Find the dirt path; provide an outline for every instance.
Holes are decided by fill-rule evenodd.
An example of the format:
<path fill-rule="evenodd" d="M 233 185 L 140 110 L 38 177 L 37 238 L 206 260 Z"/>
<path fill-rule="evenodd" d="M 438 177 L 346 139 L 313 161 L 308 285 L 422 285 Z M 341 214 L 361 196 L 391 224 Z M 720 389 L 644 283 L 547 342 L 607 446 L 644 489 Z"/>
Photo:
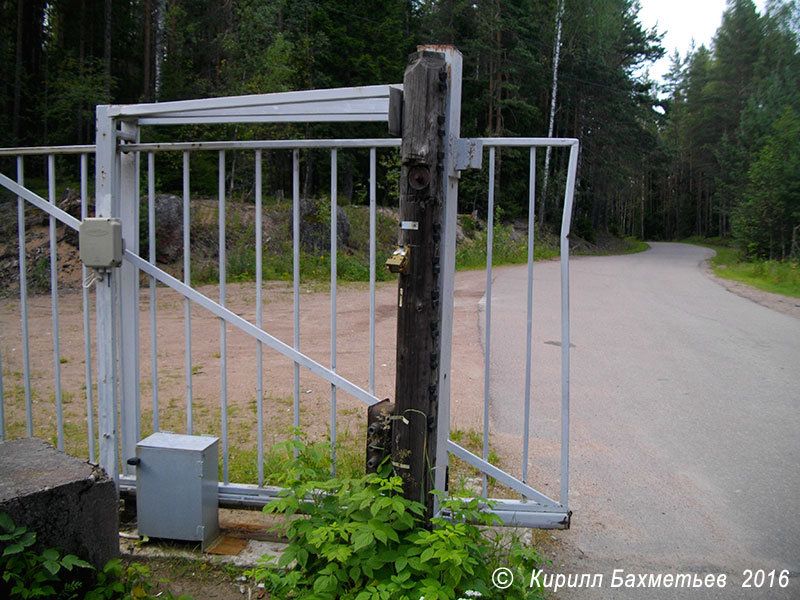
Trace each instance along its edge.
<path fill-rule="evenodd" d="M 458 272 L 456 279 L 452 389 L 452 426 L 461 429 L 480 428 L 483 387 L 482 370 L 483 351 L 478 338 L 477 304 L 483 293 L 484 274 L 477 272 Z M 186 432 L 186 403 L 183 300 L 168 288 L 157 288 L 157 310 L 158 404 L 161 429 Z M 67 451 L 79 456 L 87 456 L 83 326 L 80 291 L 67 291 L 59 296 L 60 365 Z M 231 457 L 255 455 L 256 342 L 230 325 L 227 329 L 227 374 Z M 220 368 L 219 320 L 198 306 L 192 306 L 192 384 L 194 433 L 220 433 Z M 49 295 L 31 296 L 28 305 L 35 436 L 56 442 L 52 321 Z M 348 284 L 339 286 L 337 308 L 337 372 L 366 389 L 369 371 L 369 292 L 365 284 Z M 19 300 L 11 298 L 0 304 L 0 348 L 2 360 L 7 438 L 25 436 L 25 413 Z M 264 416 L 266 445 L 286 439 L 292 422 L 293 363 L 271 350 L 264 349 Z M 376 396 L 394 397 L 396 309 L 396 283 L 378 284 L 376 299 Z M 301 289 L 301 349 L 323 365 L 330 365 L 330 293 L 312 281 Z M 301 371 L 301 428 L 317 439 L 326 436 L 330 410 L 330 386 L 314 375 Z M 292 345 L 293 304 L 291 284 L 269 281 L 264 288 L 263 329 L 284 342 Z M 143 436 L 151 432 L 153 420 L 149 290 L 143 285 L 140 296 L 141 423 Z M 338 393 L 339 440 L 359 435 L 366 422 L 366 407 L 346 394 Z M 227 305 L 236 313 L 255 323 L 255 288 L 253 283 L 228 284 Z M 216 286 L 204 286 L 199 290 L 215 300 L 219 296 Z M 92 364 L 95 368 L 96 354 L 92 347 Z M 92 311 L 91 328 L 96 326 Z"/>

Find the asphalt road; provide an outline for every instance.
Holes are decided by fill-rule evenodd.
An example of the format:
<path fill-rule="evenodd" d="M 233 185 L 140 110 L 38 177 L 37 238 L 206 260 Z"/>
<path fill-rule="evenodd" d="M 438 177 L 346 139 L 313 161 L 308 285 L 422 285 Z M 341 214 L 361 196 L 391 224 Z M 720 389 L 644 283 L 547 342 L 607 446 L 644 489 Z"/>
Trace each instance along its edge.
<path fill-rule="evenodd" d="M 574 511 L 572 530 L 556 534 L 560 557 L 544 571 L 555 574 L 603 573 L 602 588 L 567 590 L 556 597 L 577 598 L 800 598 L 800 319 L 774 311 L 729 292 L 704 274 L 699 265 L 713 253 L 709 249 L 679 244 L 655 243 L 648 252 L 623 256 L 579 258 L 571 262 L 571 327 L 572 331 L 570 508 Z M 548 262 L 535 265 L 532 441 L 530 463 L 532 486 L 557 498 L 560 384 L 559 264 Z M 492 428 L 504 458 L 518 452 L 523 398 L 526 267 L 496 269 L 492 302 Z M 726 588 L 611 587 L 614 569 L 630 574 L 725 574 Z M 741 588 L 748 570 L 764 569 L 766 577 L 758 588 Z M 778 579 L 783 570 L 788 571 L 788 588 L 780 588 Z"/>

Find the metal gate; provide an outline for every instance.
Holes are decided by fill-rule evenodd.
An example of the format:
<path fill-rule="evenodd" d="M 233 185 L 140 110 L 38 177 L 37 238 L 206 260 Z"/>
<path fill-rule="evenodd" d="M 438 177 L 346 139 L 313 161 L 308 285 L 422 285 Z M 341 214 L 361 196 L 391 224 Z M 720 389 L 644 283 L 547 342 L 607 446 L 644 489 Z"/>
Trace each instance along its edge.
<path fill-rule="evenodd" d="M 29 354 L 25 252 L 25 202 L 49 214 L 51 294 L 58 447 L 64 450 L 60 368 L 57 252 L 54 233 L 57 221 L 75 230 L 81 222 L 55 206 L 55 157 L 60 154 L 80 154 L 82 219 L 86 219 L 88 159 L 95 153 L 95 216 L 120 218 L 124 247 L 121 267 L 104 273 L 95 281 L 96 333 L 96 377 L 93 381 L 89 291 L 83 286 L 83 309 L 86 374 L 87 436 L 90 461 L 98 460 L 124 490 L 135 489 L 135 471 L 125 460 L 135 455 L 135 446 L 141 437 L 139 291 L 140 273 L 149 277 L 153 422 L 153 430 L 158 430 L 157 283 L 170 288 L 183 297 L 184 319 L 186 433 L 193 433 L 192 352 L 191 306 L 195 303 L 219 319 L 222 474 L 220 502 L 255 506 L 269 501 L 279 490 L 264 485 L 263 397 L 262 354 L 265 346 L 294 364 L 293 422 L 299 425 L 301 367 L 330 384 L 330 430 L 332 461 L 335 469 L 337 394 L 340 390 L 371 406 L 379 400 L 375 395 L 375 272 L 376 158 L 378 150 L 400 146 L 400 139 L 271 140 L 170 143 L 140 143 L 143 126 L 228 123 L 389 121 L 391 96 L 403 86 L 382 85 L 146 104 L 98 106 L 96 146 L 0 150 L 0 156 L 17 156 L 17 182 L 0 174 L 0 183 L 18 198 L 21 338 L 27 436 L 34 436 Z M 440 289 L 442 301 L 441 354 L 439 370 L 439 422 L 435 471 L 435 488 L 446 489 L 449 455 L 457 457 L 483 473 L 485 497 L 487 475 L 517 493 L 521 499 L 495 499 L 492 508 L 506 524 L 546 528 L 568 528 L 569 368 L 569 319 L 568 242 L 578 156 L 578 140 L 545 138 L 460 138 L 461 54 L 449 47 L 434 47 L 445 55 L 449 75 L 444 132 L 446 142 L 443 163 L 446 176 Z M 479 167 L 484 147 L 489 150 L 486 340 L 490 339 L 493 228 L 496 148 L 530 148 L 527 343 L 521 477 L 514 477 L 489 462 L 489 343 L 486 347 L 483 453 L 480 457 L 450 439 L 450 384 L 458 187 L 461 170 Z M 561 232 L 562 364 L 560 499 L 554 500 L 527 484 L 530 430 L 531 354 L 536 147 L 568 147 L 569 153 Z M 337 152 L 350 149 L 369 150 L 370 253 L 369 382 L 365 389 L 337 373 Z M 300 351 L 300 150 L 328 149 L 331 167 L 331 294 L 331 359 L 327 367 Z M 286 343 L 266 331 L 262 320 L 261 179 L 262 152 L 281 149 L 292 153 L 293 277 L 293 344 Z M 226 221 L 225 152 L 252 151 L 256 167 L 255 184 L 256 319 L 252 322 L 231 311 L 226 302 Z M 258 439 L 258 486 L 229 481 L 227 383 L 227 333 L 232 326 L 252 337 L 256 344 Z M 218 152 L 219 298 L 206 296 L 191 284 L 189 208 L 191 194 L 190 157 L 195 152 Z M 181 281 L 156 266 L 154 219 L 155 158 L 158 153 L 180 153 L 183 173 L 183 277 Z M 31 153 L 48 156 L 48 201 L 24 187 L 23 157 Z M 139 180 L 146 159 L 150 247 L 139 248 Z M 0 441 L 6 437 L 3 382 L 0 378 Z M 94 402 L 97 406 L 97 434 L 94 428 Z M 94 438 L 99 440 L 99 456 L 95 457 Z M 88 284 L 91 276 L 84 267 L 84 280 Z"/>

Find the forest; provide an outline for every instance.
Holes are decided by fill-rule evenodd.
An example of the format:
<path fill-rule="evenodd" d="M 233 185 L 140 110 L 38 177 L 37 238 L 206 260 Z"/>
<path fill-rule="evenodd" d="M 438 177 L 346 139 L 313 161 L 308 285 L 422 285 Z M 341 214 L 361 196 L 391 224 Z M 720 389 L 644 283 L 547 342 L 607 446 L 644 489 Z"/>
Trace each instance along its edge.
<path fill-rule="evenodd" d="M 588 240 L 601 233 L 655 240 L 695 236 L 729 238 L 750 258 L 800 261 L 800 6 L 796 0 L 768 0 L 761 14 L 751 0 L 730 0 L 712 43 L 671 57 L 671 70 L 663 83 L 650 80 L 647 66 L 664 55 L 663 32 L 642 27 L 634 0 L 107 0 L 0 0 L 0 147 L 93 143 L 95 104 L 145 102 L 291 90 L 401 82 L 408 55 L 420 44 L 454 44 L 464 55 L 462 136 L 536 136 L 577 137 L 581 143 L 574 234 Z M 331 137 L 332 126 L 257 126 L 220 126 L 201 133 L 189 127 L 151 133 L 157 139 Z M 542 226 L 558 229 L 565 163 L 554 154 L 552 161 L 543 151 L 537 165 L 540 186 L 536 217 Z M 525 214 L 527 175 L 498 159 L 505 218 Z M 313 169 L 313 156 L 305 156 L 304 194 L 325 193 L 324 169 Z M 460 212 L 485 211 L 485 201 L 475 191 L 479 182 L 464 181 Z M 364 165 L 347 163 L 345 181 L 350 189 L 363 185 Z M 289 166 L 278 160 L 268 166 L 268 177 L 280 180 Z M 375 135 L 375 129 L 351 125 L 346 135 Z"/>

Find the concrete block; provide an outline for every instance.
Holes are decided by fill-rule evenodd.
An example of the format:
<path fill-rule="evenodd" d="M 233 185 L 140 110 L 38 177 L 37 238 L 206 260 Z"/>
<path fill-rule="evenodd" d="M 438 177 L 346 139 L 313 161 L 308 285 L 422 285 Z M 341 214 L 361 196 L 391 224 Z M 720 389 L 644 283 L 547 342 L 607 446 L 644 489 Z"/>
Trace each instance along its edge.
<path fill-rule="evenodd" d="M 63 549 L 65 553 L 74 554 L 100 568 L 109 560 L 119 555 L 118 519 L 118 495 L 114 482 L 101 468 L 58 451 L 48 444 L 33 437 L 0 442 L 0 511 L 8 513 L 17 525 L 23 525 L 37 534 L 37 549 L 41 550 L 52 547 Z"/>

